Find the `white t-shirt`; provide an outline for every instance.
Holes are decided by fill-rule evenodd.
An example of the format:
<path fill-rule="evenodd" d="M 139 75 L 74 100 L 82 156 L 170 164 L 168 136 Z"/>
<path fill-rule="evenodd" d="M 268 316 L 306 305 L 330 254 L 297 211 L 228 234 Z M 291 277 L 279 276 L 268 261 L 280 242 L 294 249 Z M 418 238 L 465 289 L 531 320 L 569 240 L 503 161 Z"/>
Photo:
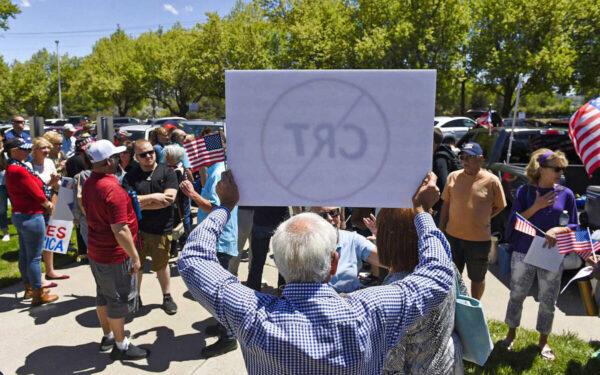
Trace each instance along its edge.
<path fill-rule="evenodd" d="M 49 158 L 44 158 L 44 165 L 38 165 L 33 163 L 33 161 L 27 163 L 41 178 L 44 183 L 49 184 L 52 174 L 56 174 L 57 172 L 54 162 Z"/>

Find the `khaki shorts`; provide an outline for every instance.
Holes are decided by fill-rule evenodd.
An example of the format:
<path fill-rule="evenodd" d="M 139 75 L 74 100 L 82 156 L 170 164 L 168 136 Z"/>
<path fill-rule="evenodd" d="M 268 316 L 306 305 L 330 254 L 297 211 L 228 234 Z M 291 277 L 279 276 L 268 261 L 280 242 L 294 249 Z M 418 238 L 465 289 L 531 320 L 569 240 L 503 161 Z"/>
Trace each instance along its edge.
<path fill-rule="evenodd" d="M 142 265 L 144 261 L 149 255 L 152 259 L 152 271 L 158 271 L 164 269 L 168 264 L 170 254 L 170 250 L 172 238 L 172 234 L 166 234 L 160 235 L 141 232 L 140 231 L 142 244 L 139 254 Z"/>

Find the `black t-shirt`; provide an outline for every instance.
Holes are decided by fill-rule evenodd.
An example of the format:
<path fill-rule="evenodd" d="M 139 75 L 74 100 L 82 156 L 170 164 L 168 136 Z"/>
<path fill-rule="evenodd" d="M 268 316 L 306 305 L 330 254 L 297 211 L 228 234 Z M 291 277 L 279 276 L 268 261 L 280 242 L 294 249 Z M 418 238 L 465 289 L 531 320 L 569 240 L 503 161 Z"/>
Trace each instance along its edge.
<path fill-rule="evenodd" d="M 134 166 L 125 176 L 123 180 L 123 184 L 126 189 L 131 188 L 136 191 L 139 196 L 156 193 L 163 193 L 168 189 L 178 189 L 178 184 L 177 177 L 174 171 L 159 163 L 153 171 L 149 172 L 144 172 L 139 165 Z M 142 210 L 142 219 L 139 223 L 140 230 L 147 233 L 160 235 L 172 232 L 174 221 L 174 205 L 165 208 L 156 210 Z"/>
<path fill-rule="evenodd" d="M 66 164 L 66 171 L 67 177 L 73 178 L 77 174 L 86 169 L 85 158 L 84 154 L 80 152 L 67 159 Z"/>
<path fill-rule="evenodd" d="M 264 227 L 274 228 L 284 221 L 289 217 L 289 211 L 288 207 L 274 207 L 258 206 L 254 208 L 253 225 Z"/>

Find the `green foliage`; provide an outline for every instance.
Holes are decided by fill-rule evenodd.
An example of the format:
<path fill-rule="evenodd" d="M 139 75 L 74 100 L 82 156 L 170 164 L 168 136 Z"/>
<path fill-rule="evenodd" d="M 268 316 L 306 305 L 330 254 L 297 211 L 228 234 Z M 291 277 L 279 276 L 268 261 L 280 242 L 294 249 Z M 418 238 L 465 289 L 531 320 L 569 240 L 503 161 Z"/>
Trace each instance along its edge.
<path fill-rule="evenodd" d="M 503 98 L 502 115 L 507 116 L 511 109 L 514 91 L 517 85 L 519 73 L 528 79 L 523 89 L 523 93 L 548 91 L 554 87 L 567 84 L 572 76 L 575 52 L 565 31 L 563 25 L 571 4 L 569 0 L 549 0 L 541 7 L 539 2 L 530 0 L 476 0 L 473 8 L 475 20 L 470 45 L 471 62 L 478 79 L 490 90 Z"/>
<path fill-rule="evenodd" d="M 600 0 L 582 0 L 571 3 L 571 8 L 567 19 L 569 22 L 570 33 L 573 43 L 573 47 L 576 52 L 576 58 L 574 64 L 575 73 L 574 76 L 580 93 L 591 99 L 600 95 Z"/>
<path fill-rule="evenodd" d="M 10 0 L 0 0 L 0 29 L 4 30 L 8 30 L 8 22 L 9 18 L 15 18 L 16 15 L 20 13 L 20 9 Z"/>

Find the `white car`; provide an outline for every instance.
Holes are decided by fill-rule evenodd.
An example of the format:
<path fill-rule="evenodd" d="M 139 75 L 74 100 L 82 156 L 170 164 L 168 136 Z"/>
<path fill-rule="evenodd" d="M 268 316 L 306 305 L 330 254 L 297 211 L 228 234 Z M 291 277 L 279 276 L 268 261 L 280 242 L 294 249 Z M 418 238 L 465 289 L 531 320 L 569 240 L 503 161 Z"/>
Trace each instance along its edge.
<path fill-rule="evenodd" d="M 453 138 L 457 142 L 471 129 L 476 125 L 475 121 L 469 118 L 465 117 L 455 117 L 439 116 L 434 118 L 434 127 L 440 128 L 445 138 Z"/>
<path fill-rule="evenodd" d="M 133 141 L 140 139 L 144 139 L 148 140 L 150 135 L 151 131 L 159 127 L 154 125 L 128 125 L 126 126 L 122 126 L 115 130 L 115 134 L 118 132 L 126 132 L 128 140 Z"/>

